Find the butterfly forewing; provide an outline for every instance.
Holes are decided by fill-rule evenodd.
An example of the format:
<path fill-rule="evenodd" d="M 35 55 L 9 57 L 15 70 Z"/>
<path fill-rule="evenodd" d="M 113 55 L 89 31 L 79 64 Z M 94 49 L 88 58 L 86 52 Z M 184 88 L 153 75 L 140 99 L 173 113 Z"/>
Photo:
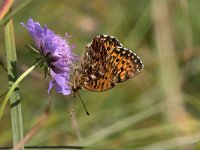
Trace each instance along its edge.
<path fill-rule="evenodd" d="M 143 66 L 142 62 L 138 56 L 136 54 L 125 48 L 123 48 L 122 44 L 115 38 L 111 36 L 101 35 L 97 36 L 95 36 L 92 41 L 86 48 L 86 49 L 81 66 L 81 70 L 79 75 L 80 77 L 79 79 L 80 87 L 76 87 L 77 89 L 82 88 L 83 88 L 95 91 L 104 91 L 109 89 L 115 86 L 117 83 L 125 81 L 141 72 L 144 66 Z"/>
<path fill-rule="evenodd" d="M 104 47 L 100 38 L 94 37 L 92 43 L 87 46 L 86 49 L 83 59 L 82 68 L 82 75 L 85 80 L 89 82 L 90 81 L 98 79 L 103 75 L 105 74 L 105 70 L 106 70 L 104 63 L 106 58 L 103 56 L 106 56 L 106 51 Z"/>

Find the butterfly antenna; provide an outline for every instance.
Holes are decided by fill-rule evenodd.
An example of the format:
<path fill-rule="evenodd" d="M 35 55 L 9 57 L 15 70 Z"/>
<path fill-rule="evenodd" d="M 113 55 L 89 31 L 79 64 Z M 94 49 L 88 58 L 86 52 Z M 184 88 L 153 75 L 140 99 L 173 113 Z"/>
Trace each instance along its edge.
<path fill-rule="evenodd" d="M 85 109 L 87 115 L 89 116 L 90 115 L 89 112 L 88 112 L 86 107 L 79 93 L 78 94 L 78 90 L 77 93 Z"/>

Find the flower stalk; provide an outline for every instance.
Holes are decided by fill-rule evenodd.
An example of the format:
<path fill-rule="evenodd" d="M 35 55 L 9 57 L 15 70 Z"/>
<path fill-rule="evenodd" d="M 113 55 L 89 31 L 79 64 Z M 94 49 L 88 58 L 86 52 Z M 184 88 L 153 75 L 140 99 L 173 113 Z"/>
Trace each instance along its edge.
<path fill-rule="evenodd" d="M 1 119 L 4 112 L 6 106 L 8 102 L 9 98 L 13 92 L 22 80 L 30 73 L 32 72 L 30 71 L 34 71 L 33 70 L 38 64 L 37 63 L 35 64 L 24 72 L 14 83 L 6 95 L 3 101 L 0 111 L 0 119 Z"/>

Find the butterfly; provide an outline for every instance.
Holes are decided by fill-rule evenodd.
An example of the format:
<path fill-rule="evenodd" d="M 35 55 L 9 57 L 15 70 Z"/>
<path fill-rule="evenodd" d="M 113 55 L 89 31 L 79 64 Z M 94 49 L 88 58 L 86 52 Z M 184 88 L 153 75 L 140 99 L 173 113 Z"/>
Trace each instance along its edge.
<path fill-rule="evenodd" d="M 74 92 L 80 89 L 86 89 L 94 91 L 104 91 L 108 90 L 112 88 L 117 84 L 131 78 L 139 73 L 143 70 L 144 66 L 140 58 L 134 53 L 128 49 L 123 47 L 123 46 L 115 37 L 107 35 L 98 35 L 93 38 L 92 42 L 87 45 L 86 49 L 81 62 L 81 66 L 74 70 L 74 83 L 72 87 L 72 91 Z"/>

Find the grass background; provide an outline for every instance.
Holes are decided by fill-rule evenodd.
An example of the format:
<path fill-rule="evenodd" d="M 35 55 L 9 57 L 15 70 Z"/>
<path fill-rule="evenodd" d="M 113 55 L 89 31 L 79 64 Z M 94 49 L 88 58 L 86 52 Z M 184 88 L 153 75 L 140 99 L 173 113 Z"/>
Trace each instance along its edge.
<path fill-rule="evenodd" d="M 195 0 L 180 0 L 178 1 L 166 0 L 155 1 L 137 0 L 92 0 L 61 0 L 57 1 L 53 0 L 34 0 L 18 12 L 14 17 L 14 24 L 18 62 L 19 75 L 34 63 L 34 55 L 23 46 L 27 43 L 34 43 L 24 27 L 20 26 L 20 22 L 27 22 L 28 18 L 32 18 L 43 25 L 45 24 L 59 35 L 64 36 L 66 32 L 73 37 L 69 39 L 69 43 L 77 45 L 74 51 L 77 54 L 82 55 L 86 46 L 91 40 L 93 36 L 100 34 L 106 34 L 115 36 L 126 47 L 137 53 L 142 60 L 145 67 L 143 72 L 139 75 L 121 84 L 110 90 L 103 92 L 93 92 L 84 90 L 80 90 L 80 94 L 90 112 L 90 116 L 86 115 L 83 107 L 80 101 L 76 99 L 76 104 L 75 108 L 76 118 L 70 119 L 71 104 L 73 100 L 71 96 L 64 96 L 57 94 L 53 91 L 49 96 L 47 93 L 48 79 L 43 79 L 44 75 L 41 69 L 37 69 L 20 84 L 20 90 L 24 128 L 25 134 L 30 131 L 36 121 L 44 111 L 50 99 L 53 100 L 50 116 L 38 133 L 25 145 L 87 145 L 98 148 L 107 148 L 118 149 L 126 148 L 155 149 L 200 149 L 200 145 L 198 141 L 200 140 L 199 124 L 200 104 L 200 53 L 199 49 L 200 37 L 200 25 L 199 8 L 200 2 Z M 10 146 L 12 143 L 12 135 L 9 106 L 7 108 L 3 118 L 0 122 L 0 146 Z M 7 73 L 0 66 L 0 94 L 8 89 Z M 1 25 L 0 32 L 0 57 L 2 61 L 5 60 L 5 44 L 3 27 Z M 23 2 L 22 0 L 16 0 L 13 6 L 13 10 Z"/>

